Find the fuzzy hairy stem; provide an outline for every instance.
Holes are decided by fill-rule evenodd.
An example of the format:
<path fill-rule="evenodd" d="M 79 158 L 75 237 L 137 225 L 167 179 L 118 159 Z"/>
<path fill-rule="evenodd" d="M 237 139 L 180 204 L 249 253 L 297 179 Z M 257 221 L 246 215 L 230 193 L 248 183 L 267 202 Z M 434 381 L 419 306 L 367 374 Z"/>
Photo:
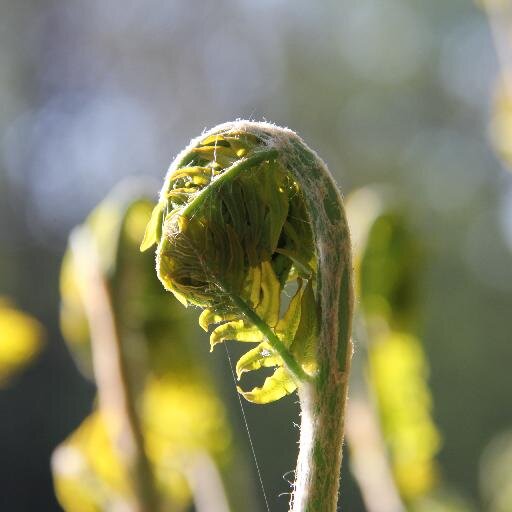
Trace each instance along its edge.
<path fill-rule="evenodd" d="M 313 384 L 303 384 L 299 389 L 301 408 L 301 428 L 299 454 L 291 506 L 292 512 L 335 512 L 338 498 L 344 429 L 345 409 L 348 387 L 348 377 L 352 352 L 351 336 L 353 304 L 352 269 L 349 231 L 340 194 L 325 165 L 316 154 L 295 135 L 286 134 L 277 141 L 284 146 L 280 152 L 285 164 L 302 189 L 312 224 L 318 260 L 317 297 L 320 313 L 320 328 L 317 351 L 318 373 Z"/>
<path fill-rule="evenodd" d="M 154 512 L 159 510 L 158 499 L 151 467 L 144 449 L 144 441 L 136 409 L 135 400 L 128 378 L 126 365 L 109 291 L 101 271 L 96 248 L 92 236 L 85 227 L 75 229 L 71 237 L 71 250 L 77 266 L 81 271 L 79 282 L 80 293 L 87 315 L 91 337 L 94 373 L 98 390 L 100 409 L 106 420 L 108 430 L 113 446 L 128 471 L 134 493 L 133 512 Z"/>

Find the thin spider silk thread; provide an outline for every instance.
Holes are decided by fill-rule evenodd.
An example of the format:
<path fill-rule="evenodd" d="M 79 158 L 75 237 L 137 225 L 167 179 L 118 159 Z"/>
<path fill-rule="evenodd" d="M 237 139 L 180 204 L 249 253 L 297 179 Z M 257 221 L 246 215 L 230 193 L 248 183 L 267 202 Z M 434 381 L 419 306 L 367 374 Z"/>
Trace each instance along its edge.
<path fill-rule="evenodd" d="M 251 435 L 240 394 L 236 392 L 240 406 L 244 423 L 248 437 L 249 442 L 253 458 L 256 468 L 258 476 L 259 481 L 266 506 L 267 512 L 270 512 L 270 508 L 268 503 L 267 496 L 265 491 L 260 469 L 257 459 Z M 233 368 L 231 357 L 226 343 L 223 344 L 225 348 L 231 372 L 233 378 L 236 386 L 236 379 L 235 374 Z"/>

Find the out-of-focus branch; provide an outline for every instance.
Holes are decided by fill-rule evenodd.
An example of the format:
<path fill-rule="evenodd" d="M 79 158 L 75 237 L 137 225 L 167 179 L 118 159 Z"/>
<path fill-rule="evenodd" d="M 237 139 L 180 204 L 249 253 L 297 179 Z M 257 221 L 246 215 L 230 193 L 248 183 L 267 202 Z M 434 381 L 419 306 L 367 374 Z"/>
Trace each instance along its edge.
<path fill-rule="evenodd" d="M 86 227 L 80 227 L 73 232 L 70 239 L 72 255 L 80 271 L 78 282 L 80 293 L 88 319 L 92 348 L 94 373 L 98 391 L 100 409 L 109 430 L 113 445 L 128 471 L 134 493 L 134 511 L 139 512 L 154 512 L 158 510 L 158 499 L 150 464 L 145 452 L 143 438 L 136 410 L 135 401 L 127 375 L 127 370 L 108 287 L 102 274 L 96 246 L 93 238 Z"/>
<path fill-rule="evenodd" d="M 185 472 L 188 483 L 192 492 L 195 508 L 197 512 L 230 512 L 230 511 L 220 474 L 214 462 L 207 452 L 198 452 L 187 461 Z"/>
<path fill-rule="evenodd" d="M 481 0 L 481 4 L 487 15 L 498 58 L 502 71 L 503 79 L 506 83 L 507 87 L 512 90 L 512 3 L 508 0 Z"/>

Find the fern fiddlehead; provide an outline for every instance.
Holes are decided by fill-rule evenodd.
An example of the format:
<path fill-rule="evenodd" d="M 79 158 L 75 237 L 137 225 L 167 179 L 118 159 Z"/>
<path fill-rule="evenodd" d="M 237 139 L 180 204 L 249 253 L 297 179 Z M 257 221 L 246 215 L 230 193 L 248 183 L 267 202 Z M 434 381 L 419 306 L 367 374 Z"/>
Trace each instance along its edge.
<path fill-rule="evenodd" d="M 237 375 L 265 367 L 274 367 L 275 371 L 261 386 L 248 391 L 239 390 L 248 401 L 263 403 L 274 401 L 298 389 L 301 403 L 301 434 L 299 455 L 291 507 L 294 512 L 311 511 L 331 512 L 336 509 L 348 372 L 352 350 L 350 338 L 353 302 L 349 234 L 340 195 L 324 163 L 294 132 L 265 123 L 239 121 L 221 125 L 194 140 L 176 159 L 170 167 L 158 203 L 149 222 L 141 248 L 146 249 L 157 243 L 157 273 L 164 286 L 182 302 L 204 308 L 198 321 L 205 330 L 216 324 L 210 336 L 211 347 L 226 340 L 258 343 L 237 362 Z"/>

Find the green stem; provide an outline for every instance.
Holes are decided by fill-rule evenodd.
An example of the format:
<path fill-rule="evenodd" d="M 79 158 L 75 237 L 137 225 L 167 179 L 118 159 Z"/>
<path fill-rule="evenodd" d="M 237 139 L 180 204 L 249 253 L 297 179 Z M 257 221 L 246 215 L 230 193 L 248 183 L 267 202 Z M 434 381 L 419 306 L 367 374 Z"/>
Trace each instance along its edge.
<path fill-rule="evenodd" d="M 233 302 L 241 311 L 261 332 L 266 338 L 271 347 L 277 352 L 283 361 L 286 367 L 298 385 L 303 382 L 310 382 L 314 379 L 305 372 L 275 333 L 243 299 L 233 294 L 228 294 Z"/>

